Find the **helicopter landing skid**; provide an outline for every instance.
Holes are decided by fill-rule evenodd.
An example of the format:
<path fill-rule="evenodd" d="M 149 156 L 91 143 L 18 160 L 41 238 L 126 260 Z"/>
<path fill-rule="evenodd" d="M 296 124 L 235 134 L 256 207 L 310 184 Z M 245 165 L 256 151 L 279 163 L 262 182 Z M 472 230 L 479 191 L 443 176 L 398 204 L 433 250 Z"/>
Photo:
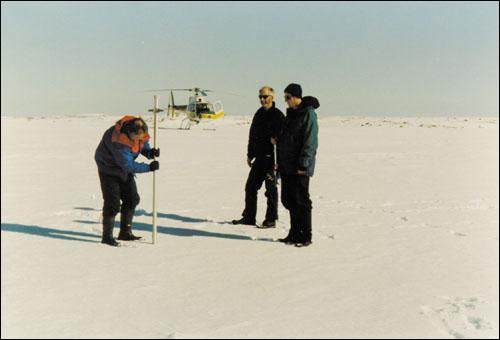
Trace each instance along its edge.
<path fill-rule="evenodd" d="M 182 120 L 180 128 L 182 130 L 190 130 L 192 122 L 191 121 L 189 118 L 186 118 Z"/>

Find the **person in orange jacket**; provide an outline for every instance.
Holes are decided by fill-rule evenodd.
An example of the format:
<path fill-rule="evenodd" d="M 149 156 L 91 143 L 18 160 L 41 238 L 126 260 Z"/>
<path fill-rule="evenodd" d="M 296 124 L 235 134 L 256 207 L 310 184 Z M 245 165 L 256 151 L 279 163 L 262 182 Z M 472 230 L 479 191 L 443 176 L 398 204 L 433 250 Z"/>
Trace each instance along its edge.
<path fill-rule="evenodd" d="M 104 202 L 103 209 L 103 226 L 102 243 L 119 247 L 119 243 L 113 237 L 113 230 L 116 214 L 121 211 L 119 240 L 132 241 L 142 238 L 132 234 L 132 221 L 135 209 L 140 200 L 135 180 L 135 174 L 159 170 L 159 162 L 155 160 L 149 164 L 136 162 L 136 158 L 141 154 L 150 160 L 160 156 L 160 150 L 151 148 L 149 142 L 148 127 L 142 118 L 127 115 L 123 117 L 113 126 L 106 130 L 96 150 L 95 155 Z"/>

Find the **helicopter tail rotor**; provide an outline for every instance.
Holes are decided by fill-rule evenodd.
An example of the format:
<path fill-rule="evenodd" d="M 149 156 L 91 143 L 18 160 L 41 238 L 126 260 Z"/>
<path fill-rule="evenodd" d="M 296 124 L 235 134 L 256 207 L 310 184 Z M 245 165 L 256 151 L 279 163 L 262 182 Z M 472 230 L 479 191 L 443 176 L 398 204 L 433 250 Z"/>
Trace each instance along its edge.
<path fill-rule="evenodd" d="M 170 91 L 169 101 L 167 114 L 170 118 L 174 118 L 175 114 L 175 104 L 174 100 L 173 91 Z"/>

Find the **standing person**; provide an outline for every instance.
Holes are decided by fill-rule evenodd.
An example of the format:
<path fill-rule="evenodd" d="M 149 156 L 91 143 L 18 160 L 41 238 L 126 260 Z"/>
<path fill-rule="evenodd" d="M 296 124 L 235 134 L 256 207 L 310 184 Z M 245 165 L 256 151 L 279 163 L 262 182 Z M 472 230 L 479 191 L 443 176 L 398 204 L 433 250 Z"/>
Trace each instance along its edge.
<path fill-rule="evenodd" d="M 300 85 L 292 83 L 285 88 L 285 100 L 288 106 L 283 130 L 278 140 L 278 168 L 282 182 L 282 202 L 290 214 L 291 227 L 288 236 L 278 241 L 288 244 L 294 244 L 299 247 L 308 246 L 312 243 L 312 219 L 311 215 L 312 205 L 309 193 L 309 182 L 314 173 L 317 147 L 318 147 L 318 127 L 317 116 L 314 109 L 320 107 L 317 99 L 313 97 L 302 97 L 302 89 Z"/>
<path fill-rule="evenodd" d="M 97 164 L 101 187 L 104 200 L 103 213 L 103 226 L 102 243 L 114 246 L 120 245 L 113 237 L 113 231 L 116 215 L 121 209 L 119 240 L 133 241 L 141 238 L 132 234 L 132 221 L 135 209 L 140 199 L 134 177 L 136 173 L 142 173 L 159 170 L 159 161 L 154 161 L 149 164 L 136 162 L 135 159 L 141 154 L 149 159 L 160 156 L 160 149 L 152 149 L 148 142 L 150 138 L 146 124 L 143 119 L 132 116 L 124 116 L 113 126 L 106 130 L 95 152 L 95 160 Z"/>
<path fill-rule="evenodd" d="M 281 130 L 284 118 L 283 113 L 275 106 L 274 97 L 274 90 L 268 86 L 264 86 L 259 91 L 259 98 L 261 106 L 255 114 L 250 128 L 247 155 L 247 164 L 251 169 L 245 187 L 245 207 L 241 219 L 231 221 L 234 224 L 256 225 L 257 201 L 257 194 L 263 183 L 265 183 L 267 202 L 267 207 L 265 219 L 260 228 L 271 228 L 275 227 L 278 216 L 277 208 L 278 202 L 278 193 L 274 176 L 274 148 L 270 141 L 272 137 L 277 137 Z"/>

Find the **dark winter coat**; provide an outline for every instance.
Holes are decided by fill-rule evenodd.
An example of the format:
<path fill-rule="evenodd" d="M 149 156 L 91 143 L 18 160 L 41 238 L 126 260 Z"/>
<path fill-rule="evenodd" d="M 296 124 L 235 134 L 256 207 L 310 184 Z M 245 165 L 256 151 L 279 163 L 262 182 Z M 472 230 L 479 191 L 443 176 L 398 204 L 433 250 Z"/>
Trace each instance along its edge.
<path fill-rule="evenodd" d="M 304 97 L 298 108 L 294 109 L 288 108 L 282 132 L 278 141 L 278 164 L 280 173 L 290 175 L 297 174 L 298 170 L 305 171 L 307 176 L 314 176 L 316 157 L 316 153 L 318 146 L 318 125 L 316 113 L 314 109 L 319 107 L 319 101 L 314 97 Z"/>
<path fill-rule="evenodd" d="M 125 117 L 114 126 L 108 129 L 104 134 L 95 152 L 95 160 L 98 167 L 98 171 L 108 175 L 116 176 L 120 178 L 125 182 L 129 174 L 150 172 L 149 164 L 136 162 L 135 160 L 140 153 L 149 159 L 149 151 L 151 148 L 148 141 L 142 142 L 135 147 L 121 141 L 127 140 L 125 136 L 121 135 L 116 136 L 119 133 L 121 124 L 125 121 Z"/>
<path fill-rule="evenodd" d="M 278 137 L 283 126 L 284 114 L 276 107 L 274 101 L 272 107 L 267 110 L 261 107 L 254 115 L 250 129 L 248 145 L 247 157 L 251 159 L 268 155 L 272 156 L 274 155 L 273 146 L 270 141 L 271 137 Z"/>

